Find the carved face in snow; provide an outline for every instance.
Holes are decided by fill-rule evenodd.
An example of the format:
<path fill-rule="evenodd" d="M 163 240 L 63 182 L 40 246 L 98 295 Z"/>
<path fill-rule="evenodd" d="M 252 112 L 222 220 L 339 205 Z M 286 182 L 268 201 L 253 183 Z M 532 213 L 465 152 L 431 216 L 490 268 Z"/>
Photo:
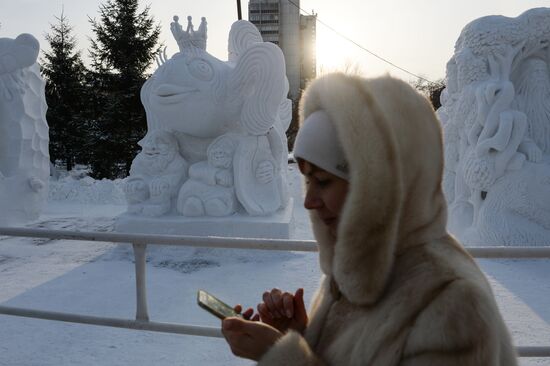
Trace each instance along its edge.
<path fill-rule="evenodd" d="M 162 121 L 164 127 L 169 129 L 180 130 L 184 123 L 186 133 L 198 137 L 213 137 L 222 134 L 225 126 L 219 122 L 228 118 L 225 106 L 225 96 L 226 77 L 230 68 L 223 62 L 203 51 L 197 49 L 192 52 L 178 53 L 159 68 L 151 80 L 151 84 L 147 88 L 147 97 L 152 112 L 158 120 Z"/>
<path fill-rule="evenodd" d="M 161 171 L 165 169 L 172 160 L 173 161 L 178 150 L 178 144 L 175 138 L 170 133 L 163 131 L 154 131 L 138 143 L 142 148 L 142 154 L 148 164 L 147 166 L 153 171 Z"/>
<path fill-rule="evenodd" d="M 211 152 L 209 156 L 209 160 L 213 166 L 221 168 L 228 168 L 231 164 L 232 157 L 231 156 L 229 152 L 224 150 L 218 149 L 216 149 Z"/>
<path fill-rule="evenodd" d="M 284 56 L 278 46 L 268 42 L 252 43 L 239 54 L 238 58 L 226 63 L 209 54 L 204 50 L 189 46 L 162 64 L 154 74 L 144 85 L 141 91 L 141 99 L 146 110 L 149 130 L 159 129 L 170 130 L 190 136 L 206 139 L 214 138 L 230 132 L 257 135 L 265 135 L 278 122 L 280 109 L 288 108 L 290 102 L 285 99 L 289 87 L 285 77 Z"/>
<path fill-rule="evenodd" d="M 236 147 L 234 142 L 229 139 L 230 138 L 222 137 L 215 140 L 209 147 L 207 151 L 208 160 L 211 165 L 218 168 L 228 169 L 232 165 L 233 155 Z"/>

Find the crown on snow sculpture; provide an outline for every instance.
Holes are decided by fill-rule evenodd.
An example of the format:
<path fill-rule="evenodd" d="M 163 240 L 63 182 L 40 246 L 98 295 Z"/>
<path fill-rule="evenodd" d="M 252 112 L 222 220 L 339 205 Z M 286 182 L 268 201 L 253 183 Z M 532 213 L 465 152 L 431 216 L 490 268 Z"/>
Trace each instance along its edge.
<path fill-rule="evenodd" d="M 174 22 L 172 22 L 170 27 L 173 35 L 178 44 L 180 51 L 182 52 L 187 49 L 196 48 L 206 50 L 207 32 L 207 24 L 205 16 L 201 18 L 201 23 L 197 31 L 194 30 L 192 22 L 192 16 L 187 16 L 188 24 L 186 31 L 184 31 L 182 27 L 179 23 L 179 18 L 176 14 L 173 18 Z"/>

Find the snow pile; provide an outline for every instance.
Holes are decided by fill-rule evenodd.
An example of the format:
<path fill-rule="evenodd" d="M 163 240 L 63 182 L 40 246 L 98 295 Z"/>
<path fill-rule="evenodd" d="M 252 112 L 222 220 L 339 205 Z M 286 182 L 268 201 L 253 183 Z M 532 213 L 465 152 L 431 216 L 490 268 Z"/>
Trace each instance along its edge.
<path fill-rule="evenodd" d="M 75 203 L 90 204 L 106 204 L 125 205 L 126 202 L 123 190 L 124 179 L 109 180 L 105 179 L 100 180 L 96 180 L 88 176 L 80 177 L 74 174 L 70 174 L 58 180 L 51 179 L 49 190 L 49 201 L 63 201 Z"/>

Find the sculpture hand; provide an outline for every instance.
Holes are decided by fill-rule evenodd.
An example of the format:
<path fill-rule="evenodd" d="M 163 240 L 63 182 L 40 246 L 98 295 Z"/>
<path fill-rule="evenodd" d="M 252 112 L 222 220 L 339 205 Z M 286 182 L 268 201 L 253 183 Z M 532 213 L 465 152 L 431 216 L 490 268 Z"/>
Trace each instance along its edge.
<path fill-rule="evenodd" d="M 129 178 L 123 186 L 123 189 L 128 203 L 133 204 L 140 203 L 146 201 L 149 197 L 149 193 L 144 181 L 140 178 L 132 177 L 134 178 Z"/>
<path fill-rule="evenodd" d="M 274 176 L 274 170 L 275 170 L 273 165 L 270 161 L 266 160 L 259 163 L 257 168 L 256 171 L 256 178 L 261 184 L 265 184 L 269 183 L 273 180 Z"/>
<path fill-rule="evenodd" d="M 127 180 L 123 187 L 124 192 L 128 195 L 132 195 L 141 190 L 145 189 L 145 185 L 143 180 L 139 179 L 130 179 L 132 180 Z"/>
<path fill-rule="evenodd" d="M 222 185 L 227 187 L 232 185 L 233 183 L 232 175 L 230 170 L 223 169 L 221 169 L 216 172 L 215 176 L 216 180 L 216 184 Z"/>
<path fill-rule="evenodd" d="M 160 196 L 164 195 L 168 193 L 170 189 L 170 184 L 165 179 L 161 178 L 155 178 L 151 181 L 150 186 L 150 190 L 151 196 Z"/>
<path fill-rule="evenodd" d="M 527 159 L 532 162 L 540 162 L 542 159 L 543 154 L 542 151 L 535 143 L 532 142 L 528 144 L 521 149 L 525 152 L 526 156 L 527 154 Z"/>

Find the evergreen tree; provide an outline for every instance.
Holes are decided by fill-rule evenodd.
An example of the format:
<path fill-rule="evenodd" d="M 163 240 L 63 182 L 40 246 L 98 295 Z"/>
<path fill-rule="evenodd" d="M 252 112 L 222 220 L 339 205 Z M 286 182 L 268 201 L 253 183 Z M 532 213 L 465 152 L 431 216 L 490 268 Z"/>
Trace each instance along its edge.
<path fill-rule="evenodd" d="M 146 134 L 146 121 L 145 112 L 140 100 L 140 90 L 147 77 L 146 72 L 161 47 L 157 43 L 160 32 L 160 26 L 154 24 L 154 19 L 149 14 L 149 6 L 139 13 L 138 0 L 108 0 L 105 4 L 100 5 L 99 20 L 90 20 L 95 37 L 91 44 L 90 54 L 92 61 L 92 69 L 89 82 L 94 94 L 92 103 L 95 107 L 94 118 L 91 124 L 94 132 L 91 149 L 92 175 L 97 178 L 111 178 L 125 176 L 129 173 L 131 163 L 138 151 L 137 142 Z"/>
<path fill-rule="evenodd" d="M 85 68 L 81 59 L 80 52 L 75 50 L 77 42 L 72 34 L 72 29 L 62 11 L 61 17 L 55 17 L 58 23 L 51 25 L 51 32 L 45 36 L 50 46 L 50 52 L 44 52 L 44 58 L 42 62 L 42 73 L 46 81 L 46 99 L 48 106 L 46 117 L 50 128 L 50 158 L 52 163 L 61 162 L 66 165 L 67 170 L 71 170 L 75 162 L 85 162 L 85 156 L 80 148 L 85 140 L 85 131 L 82 112 L 84 108 L 84 80 Z"/>
<path fill-rule="evenodd" d="M 435 110 L 440 109 L 441 105 L 440 97 L 441 93 L 446 87 L 444 79 L 439 79 L 434 82 L 430 82 L 425 79 L 420 78 L 411 83 L 413 87 L 426 96 L 430 101 L 434 109 Z"/>

